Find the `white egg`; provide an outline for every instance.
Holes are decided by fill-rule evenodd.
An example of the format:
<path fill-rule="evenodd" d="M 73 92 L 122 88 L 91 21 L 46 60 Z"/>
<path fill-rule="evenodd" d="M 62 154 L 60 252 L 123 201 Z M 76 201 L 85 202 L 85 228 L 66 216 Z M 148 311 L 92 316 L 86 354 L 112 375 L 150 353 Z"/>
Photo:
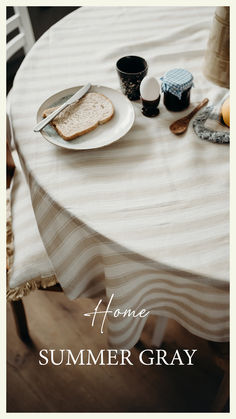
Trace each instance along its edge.
<path fill-rule="evenodd" d="M 160 86 L 157 80 L 153 77 L 145 76 L 140 85 L 140 92 L 141 96 L 144 100 L 151 101 L 155 100 L 159 97 L 160 91 Z"/>

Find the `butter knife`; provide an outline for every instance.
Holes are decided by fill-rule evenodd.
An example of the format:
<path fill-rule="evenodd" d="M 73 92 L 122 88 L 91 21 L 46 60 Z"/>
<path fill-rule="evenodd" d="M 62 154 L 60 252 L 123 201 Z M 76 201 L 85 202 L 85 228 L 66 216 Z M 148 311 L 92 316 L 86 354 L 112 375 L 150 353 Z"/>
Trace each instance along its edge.
<path fill-rule="evenodd" d="M 64 103 L 47 117 L 45 118 L 36 125 L 33 130 L 34 132 L 38 132 L 41 130 L 53 119 L 63 110 L 69 105 L 83 97 L 88 91 L 91 87 L 91 84 L 89 83 L 86 85 L 78 91 L 68 100 Z"/>

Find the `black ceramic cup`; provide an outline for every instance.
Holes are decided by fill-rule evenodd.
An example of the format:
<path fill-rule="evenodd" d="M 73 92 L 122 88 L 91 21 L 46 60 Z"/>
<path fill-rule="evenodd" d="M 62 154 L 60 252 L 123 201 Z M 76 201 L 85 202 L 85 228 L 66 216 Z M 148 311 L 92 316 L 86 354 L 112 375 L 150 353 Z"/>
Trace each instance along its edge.
<path fill-rule="evenodd" d="M 116 69 L 119 76 L 121 89 L 124 94 L 131 100 L 138 100 L 140 97 L 140 85 L 142 80 L 146 75 L 148 70 L 148 66 L 146 61 L 142 58 L 137 56 L 126 56 L 119 59 L 116 64 Z"/>

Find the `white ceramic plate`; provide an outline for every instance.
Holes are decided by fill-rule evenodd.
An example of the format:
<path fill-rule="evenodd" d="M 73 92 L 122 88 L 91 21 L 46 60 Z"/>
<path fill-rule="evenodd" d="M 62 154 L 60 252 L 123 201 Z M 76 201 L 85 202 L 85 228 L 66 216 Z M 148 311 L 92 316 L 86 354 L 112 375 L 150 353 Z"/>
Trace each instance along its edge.
<path fill-rule="evenodd" d="M 47 140 L 52 143 L 63 148 L 77 150 L 81 150 L 92 149 L 102 147 L 112 143 L 116 141 L 127 133 L 133 125 L 135 115 L 133 107 L 130 101 L 120 92 L 108 87 L 100 86 L 92 86 L 89 92 L 95 92 L 103 94 L 109 98 L 113 104 L 115 112 L 113 118 L 105 124 L 99 126 L 94 130 L 75 139 L 70 141 L 66 141 L 61 138 L 49 123 L 41 132 L 42 136 Z M 37 123 L 42 120 L 43 111 L 48 108 L 59 105 L 66 101 L 71 96 L 83 86 L 77 86 L 72 88 L 66 89 L 59 92 L 48 98 L 40 107 L 37 113 Z"/>

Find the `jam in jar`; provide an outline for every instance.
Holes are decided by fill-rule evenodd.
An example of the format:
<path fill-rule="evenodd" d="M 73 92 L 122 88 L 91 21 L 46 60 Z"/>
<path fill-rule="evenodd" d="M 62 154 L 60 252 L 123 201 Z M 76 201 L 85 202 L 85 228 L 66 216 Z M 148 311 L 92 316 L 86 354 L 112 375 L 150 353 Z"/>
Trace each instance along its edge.
<path fill-rule="evenodd" d="M 183 69 L 177 68 L 179 69 L 174 69 L 169 71 L 161 78 L 162 82 L 161 88 L 164 93 L 164 104 L 169 111 L 175 111 L 173 112 L 181 111 L 185 109 L 189 106 L 190 102 L 190 92 L 193 85 L 193 78 L 192 74 L 188 71 Z"/>

